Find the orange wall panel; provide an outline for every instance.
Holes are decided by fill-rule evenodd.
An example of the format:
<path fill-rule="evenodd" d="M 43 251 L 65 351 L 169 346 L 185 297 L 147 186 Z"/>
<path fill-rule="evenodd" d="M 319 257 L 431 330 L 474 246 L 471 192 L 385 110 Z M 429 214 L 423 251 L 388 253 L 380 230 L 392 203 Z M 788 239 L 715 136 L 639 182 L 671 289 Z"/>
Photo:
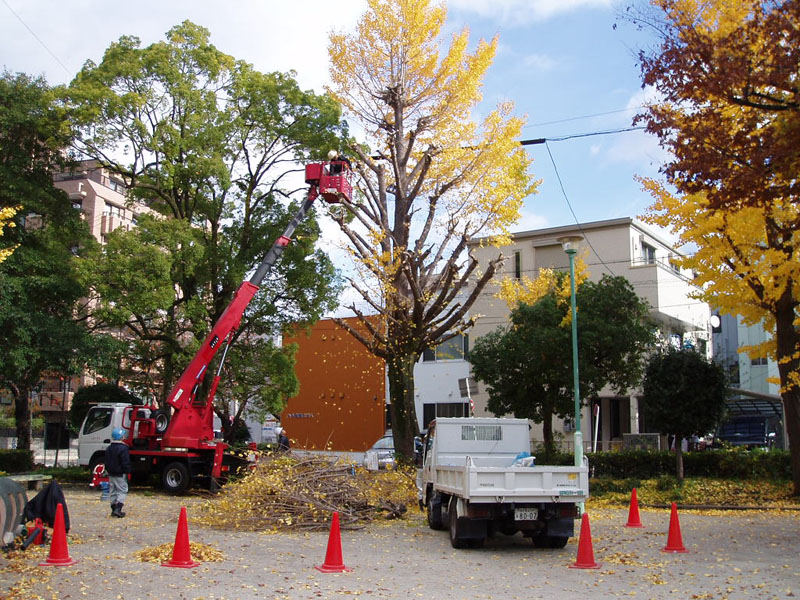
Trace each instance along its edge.
<path fill-rule="evenodd" d="M 369 353 L 353 336 L 330 320 L 321 320 L 308 331 L 300 331 L 293 335 L 284 337 L 284 344 L 296 343 L 298 347 L 295 370 L 300 383 L 300 393 L 289 400 L 281 416 L 281 423 L 295 448 L 343 451 L 364 451 L 383 435 L 385 428 L 385 376 L 384 361 Z M 354 328 L 359 326 L 357 318 L 345 319 Z"/>

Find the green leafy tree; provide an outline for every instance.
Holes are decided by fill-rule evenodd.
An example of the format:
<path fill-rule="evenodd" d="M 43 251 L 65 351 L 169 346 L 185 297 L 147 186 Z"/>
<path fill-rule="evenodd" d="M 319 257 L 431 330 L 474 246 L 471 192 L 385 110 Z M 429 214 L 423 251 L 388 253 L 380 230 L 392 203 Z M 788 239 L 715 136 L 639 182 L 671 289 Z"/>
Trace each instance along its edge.
<path fill-rule="evenodd" d="M 327 97 L 300 90 L 291 74 L 261 73 L 212 46 L 207 30 L 187 21 L 167 32 L 166 40 L 143 48 L 135 37 L 124 37 L 109 47 L 99 65 L 88 62 L 66 91 L 65 99 L 81 129 L 78 148 L 127 180 L 129 199 L 145 202 L 156 214 L 139 218 L 138 227 L 128 232 L 114 231 L 109 237 L 99 274 L 97 319 L 106 326 L 120 328 L 134 340 L 128 361 L 136 365 L 146 387 L 161 390 L 162 401 L 210 328 L 226 308 L 247 272 L 259 263 L 297 210 L 289 177 L 297 163 L 321 156 L 339 145 L 344 132 L 338 105 Z M 337 278 L 329 257 L 315 247 L 320 231 L 312 214 L 298 227 L 295 241 L 287 248 L 248 309 L 236 336 L 237 341 L 268 346 L 286 323 L 314 321 L 337 303 Z M 259 392 L 259 387 L 286 378 L 289 365 L 275 350 L 263 362 L 247 365 L 249 373 L 232 373 L 238 381 L 252 381 L 255 388 L 225 388 L 240 405 L 268 396 L 275 411 L 286 398 Z"/>
<path fill-rule="evenodd" d="M 0 79 L 0 209 L 21 206 L 12 216 L 15 227 L 6 229 L 4 236 L 17 248 L 0 266 L 0 336 L 5 347 L 0 354 L 0 386 L 10 389 L 14 397 L 18 448 L 30 449 L 30 419 L 29 394 L 46 372 L 70 375 L 94 361 L 97 339 L 91 337 L 80 300 L 87 295 L 87 282 L 80 277 L 79 263 L 96 247 L 78 210 L 73 209 L 65 194 L 52 184 L 52 171 L 63 168 L 65 160 L 61 150 L 69 144 L 71 132 L 68 122 L 44 80 L 6 73 Z"/>
<path fill-rule="evenodd" d="M 684 475 L 682 449 L 682 440 L 695 435 L 704 435 L 718 425 L 723 415 L 728 394 L 728 386 L 725 371 L 720 365 L 709 361 L 702 355 L 692 349 L 676 350 L 671 348 L 653 356 L 646 369 L 642 397 L 640 402 L 647 424 L 663 434 L 675 436 L 676 458 L 676 476 L 681 481 Z"/>
<path fill-rule="evenodd" d="M 487 384 L 489 394 L 488 409 L 495 415 L 511 414 L 519 418 L 527 418 L 542 424 L 546 459 L 555 453 L 552 423 L 553 417 L 574 418 L 573 372 L 570 309 L 569 301 L 557 292 L 566 275 L 556 272 L 554 287 L 533 304 L 520 304 L 511 312 L 511 324 L 478 339 L 469 356 L 475 378 Z M 623 277 L 604 276 L 599 282 L 587 281 L 578 288 L 576 297 L 579 319 L 578 347 L 581 399 L 594 396 L 607 385 L 622 393 L 639 383 L 643 367 L 643 357 L 654 341 L 654 330 L 647 318 L 648 305 L 635 294 L 629 282 Z"/>
<path fill-rule="evenodd" d="M 85 417 L 92 405 L 103 402 L 114 402 L 138 405 L 143 405 L 144 401 L 134 394 L 114 383 L 100 383 L 79 388 L 73 397 L 69 413 L 70 423 L 75 430 L 79 430 Z"/>

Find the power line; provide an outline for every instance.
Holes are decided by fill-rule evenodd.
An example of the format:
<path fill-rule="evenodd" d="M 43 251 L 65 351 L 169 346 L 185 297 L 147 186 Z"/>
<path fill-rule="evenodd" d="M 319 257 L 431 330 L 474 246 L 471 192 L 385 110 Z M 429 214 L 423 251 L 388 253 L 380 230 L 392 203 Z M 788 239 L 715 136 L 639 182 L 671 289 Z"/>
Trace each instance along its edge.
<path fill-rule="evenodd" d="M 584 238 L 594 254 L 613 277 L 616 274 L 603 261 L 596 249 L 592 245 L 583 229 L 581 224 L 574 211 L 567 195 L 556 164 L 552 155 L 549 145 L 545 141 L 545 146 L 552 163 L 558 182 L 565 200 L 578 228 L 584 236 Z"/>
<path fill-rule="evenodd" d="M 72 75 L 72 73 L 59 58 L 38 36 L 27 24 L 13 9 L 8 3 L 7 0 L 3 0 L 3 3 L 8 9 L 40 44 L 53 58 L 64 70 L 68 75 Z"/>
<path fill-rule="evenodd" d="M 610 111 L 572 117 L 544 122 L 530 124 L 523 126 L 523 129 L 567 122 L 615 114 L 637 110 L 646 107 L 643 105 L 632 107 Z"/>
<path fill-rule="evenodd" d="M 524 146 L 529 145 L 534 145 L 545 144 L 549 141 L 563 141 L 580 138 L 603 135 L 608 135 L 633 131 L 644 130 L 645 126 L 634 126 L 630 127 L 598 131 L 573 134 L 559 137 L 547 138 L 537 138 L 525 140 L 521 140 L 519 143 Z"/>

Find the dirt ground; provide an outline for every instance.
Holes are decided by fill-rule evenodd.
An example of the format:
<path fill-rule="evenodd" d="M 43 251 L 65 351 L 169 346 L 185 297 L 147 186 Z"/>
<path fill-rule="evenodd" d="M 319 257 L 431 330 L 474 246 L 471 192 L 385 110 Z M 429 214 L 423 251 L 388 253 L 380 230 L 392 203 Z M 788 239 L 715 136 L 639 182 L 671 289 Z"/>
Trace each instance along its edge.
<path fill-rule="evenodd" d="M 205 528 L 193 521 L 205 499 L 189 496 L 178 498 L 136 488 L 126 503 L 127 518 L 112 518 L 107 503 L 100 501 L 99 492 L 69 487 L 64 490 L 73 526 L 67 538 L 69 555 L 79 563 L 65 567 L 37 567 L 48 556 L 48 547 L 32 548 L 16 558 L 0 555 L 0 598 L 25 599 L 241 599 L 425 598 L 432 599 L 576 599 L 624 596 L 645 599 L 757 599 L 794 598 L 800 595 L 800 514 L 796 512 L 680 512 L 680 527 L 687 554 L 661 553 L 667 541 L 670 511 L 641 509 L 642 529 L 626 528 L 627 509 L 589 509 L 594 557 L 601 567 L 595 571 L 569 568 L 577 559 L 578 540 L 572 538 L 564 550 L 537 549 L 523 536 L 495 536 L 480 550 L 454 550 L 445 531 L 431 531 L 415 507 L 406 520 L 373 525 L 359 531 L 341 531 L 342 560 L 353 572 L 327 575 L 313 568 L 324 563 L 329 532 L 295 533 L 228 532 Z M 206 562 L 193 569 L 167 568 L 135 559 L 134 552 L 174 541 L 181 506 L 187 506 L 190 541 L 208 544 L 226 555 L 223 562 Z"/>

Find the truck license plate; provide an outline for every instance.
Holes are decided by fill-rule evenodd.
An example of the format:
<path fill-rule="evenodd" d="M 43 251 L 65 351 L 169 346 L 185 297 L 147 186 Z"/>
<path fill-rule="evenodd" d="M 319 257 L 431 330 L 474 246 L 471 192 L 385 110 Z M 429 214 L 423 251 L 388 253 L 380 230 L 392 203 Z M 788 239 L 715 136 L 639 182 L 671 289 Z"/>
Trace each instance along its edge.
<path fill-rule="evenodd" d="M 515 513 L 514 517 L 516 521 L 527 520 L 537 520 L 538 516 L 538 509 L 532 508 L 515 508 Z"/>

